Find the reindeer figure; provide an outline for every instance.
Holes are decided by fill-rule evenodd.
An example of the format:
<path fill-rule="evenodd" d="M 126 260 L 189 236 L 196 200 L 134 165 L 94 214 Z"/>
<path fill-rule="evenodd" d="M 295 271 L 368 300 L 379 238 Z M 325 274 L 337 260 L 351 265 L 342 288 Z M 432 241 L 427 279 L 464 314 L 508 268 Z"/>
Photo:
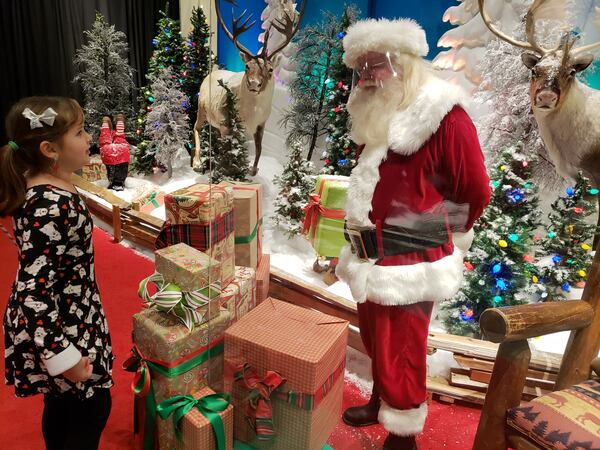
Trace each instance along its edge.
<path fill-rule="evenodd" d="M 531 72 L 530 96 L 533 113 L 550 157 L 558 173 L 564 176 L 574 177 L 580 169 L 593 181 L 596 186 L 600 186 L 600 92 L 585 85 L 576 79 L 576 74 L 587 68 L 593 62 L 593 55 L 589 51 L 600 46 L 600 42 L 576 48 L 574 38 L 564 39 L 563 43 L 552 49 L 543 48 L 535 41 L 535 31 L 536 13 L 542 10 L 546 0 L 534 0 L 526 15 L 526 41 L 519 41 L 505 34 L 494 26 L 484 7 L 484 0 L 478 0 L 481 17 L 489 30 L 501 39 L 515 46 L 525 50 L 522 54 L 522 61 Z"/>
<path fill-rule="evenodd" d="M 297 22 L 286 13 L 283 21 L 274 20 L 270 25 L 286 37 L 284 41 L 269 53 L 267 49 L 270 30 L 266 30 L 263 47 L 259 55 L 254 55 L 238 41 L 239 36 L 254 26 L 255 20 L 248 24 L 252 18 L 252 14 L 246 16 L 246 10 L 238 17 L 232 19 L 232 32 L 226 27 L 220 11 L 219 0 L 215 0 L 216 11 L 219 23 L 229 38 L 240 51 L 240 56 L 246 65 L 245 72 L 234 72 L 223 70 L 215 70 L 203 80 L 199 93 L 197 120 L 194 127 L 195 143 L 195 152 L 193 160 L 193 168 L 200 169 L 200 132 L 206 121 L 219 129 L 221 136 L 226 136 L 230 132 L 223 126 L 224 116 L 225 89 L 218 84 L 219 79 L 224 81 L 237 97 L 239 114 L 244 124 L 247 136 L 255 141 L 255 158 L 250 173 L 253 177 L 258 171 L 258 163 L 262 149 L 262 141 L 265 124 L 270 116 L 274 89 L 273 70 L 277 65 L 279 57 L 278 53 L 284 49 L 298 31 L 304 13 L 307 0 L 303 0 Z"/>

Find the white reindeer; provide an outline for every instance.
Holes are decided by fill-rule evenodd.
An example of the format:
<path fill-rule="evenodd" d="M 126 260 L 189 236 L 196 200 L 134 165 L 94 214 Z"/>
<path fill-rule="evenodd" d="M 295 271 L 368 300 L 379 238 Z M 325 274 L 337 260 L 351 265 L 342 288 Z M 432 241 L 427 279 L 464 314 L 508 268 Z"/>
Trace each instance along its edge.
<path fill-rule="evenodd" d="M 246 133 L 255 143 L 255 158 L 250 174 L 256 175 L 262 148 L 262 140 L 265 124 L 270 115 L 274 88 L 273 69 L 278 63 L 278 53 L 286 47 L 298 30 L 305 10 L 306 0 L 304 0 L 297 21 L 286 14 L 283 21 L 272 21 L 271 26 L 284 35 L 285 39 L 281 44 L 269 53 L 268 48 L 269 29 L 265 34 L 265 40 L 262 51 L 258 55 L 254 55 L 238 41 L 239 36 L 251 28 L 256 22 L 248 23 L 253 15 L 246 16 L 246 10 L 238 17 L 232 20 L 232 32 L 226 27 L 220 11 L 219 0 L 215 0 L 216 13 L 220 24 L 229 38 L 240 51 L 240 56 L 246 65 L 245 72 L 234 72 L 223 70 L 215 70 L 204 79 L 199 90 L 197 119 L 194 127 L 195 143 L 195 152 L 193 160 L 193 168 L 200 169 L 200 132 L 206 121 L 219 129 L 221 136 L 226 136 L 230 132 L 223 126 L 224 116 L 225 89 L 218 84 L 218 80 L 223 80 L 236 96 L 239 115 L 244 124 Z"/>
<path fill-rule="evenodd" d="M 526 41 L 519 41 L 505 34 L 493 25 L 484 7 L 484 0 L 478 0 L 481 17 L 490 31 L 503 40 L 525 50 L 522 54 L 522 61 L 532 72 L 530 88 L 531 105 L 540 133 L 558 173 L 564 176 L 574 177 L 580 169 L 593 181 L 596 186 L 600 186 L 600 91 L 591 88 L 582 83 L 576 78 L 576 74 L 589 66 L 595 57 L 588 51 L 600 46 L 600 42 L 575 48 L 575 38 L 565 38 L 561 44 L 551 49 L 544 48 L 535 41 L 535 29 L 536 15 L 545 8 L 555 7 L 556 2 L 548 2 L 545 6 L 546 0 L 534 0 L 526 15 Z"/>

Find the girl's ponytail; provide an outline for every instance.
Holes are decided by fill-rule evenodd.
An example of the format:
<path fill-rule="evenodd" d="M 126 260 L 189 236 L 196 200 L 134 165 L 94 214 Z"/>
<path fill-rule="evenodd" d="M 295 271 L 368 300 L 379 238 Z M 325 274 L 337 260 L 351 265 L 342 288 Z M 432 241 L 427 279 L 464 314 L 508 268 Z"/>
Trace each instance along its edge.
<path fill-rule="evenodd" d="M 0 217 L 11 215 L 22 205 L 25 199 L 26 189 L 26 182 L 23 167 L 20 167 L 16 157 L 15 152 L 19 151 L 18 145 L 11 141 L 11 143 L 0 147 Z"/>

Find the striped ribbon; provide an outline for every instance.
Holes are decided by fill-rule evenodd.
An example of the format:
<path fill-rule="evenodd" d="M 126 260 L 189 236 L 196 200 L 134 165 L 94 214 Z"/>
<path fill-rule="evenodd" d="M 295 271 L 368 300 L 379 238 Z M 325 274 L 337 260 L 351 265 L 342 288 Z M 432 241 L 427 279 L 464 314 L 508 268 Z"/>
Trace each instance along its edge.
<path fill-rule="evenodd" d="M 155 273 L 141 281 L 138 290 L 138 296 L 152 307 L 161 311 L 172 314 L 179 318 L 184 325 L 191 331 L 197 325 L 204 323 L 207 319 L 208 310 L 202 311 L 199 308 L 208 307 L 210 301 L 218 299 L 220 295 L 220 282 L 216 281 L 204 288 L 192 291 L 182 291 L 180 287 L 173 283 L 167 283 L 159 272 Z M 148 291 L 148 283 L 153 282 L 157 288 L 157 293 L 151 296 Z"/>
<path fill-rule="evenodd" d="M 267 371 L 264 377 L 260 378 L 254 368 L 246 363 L 241 368 L 234 376 L 235 379 L 241 387 L 249 391 L 249 398 L 246 413 L 246 417 L 251 427 L 255 432 L 259 440 L 274 440 L 275 434 L 272 417 L 272 409 L 270 397 L 273 392 L 287 381 L 275 371 Z"/>

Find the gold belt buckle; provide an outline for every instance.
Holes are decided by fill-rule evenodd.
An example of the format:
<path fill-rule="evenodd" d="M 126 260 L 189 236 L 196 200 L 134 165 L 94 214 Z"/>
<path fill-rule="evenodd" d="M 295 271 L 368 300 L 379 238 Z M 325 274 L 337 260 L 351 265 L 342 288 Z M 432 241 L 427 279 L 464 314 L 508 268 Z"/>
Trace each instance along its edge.
<path fill-rule="evenodd" d="M 367 251 L 365 247 L 361 232 L 361 230 L 351 228 L 347 227 L 346 230 L 350 239 L 351 245 L 354 253 L 361 261 L 365 262 L 369 260 L 367 255 Z"/>

